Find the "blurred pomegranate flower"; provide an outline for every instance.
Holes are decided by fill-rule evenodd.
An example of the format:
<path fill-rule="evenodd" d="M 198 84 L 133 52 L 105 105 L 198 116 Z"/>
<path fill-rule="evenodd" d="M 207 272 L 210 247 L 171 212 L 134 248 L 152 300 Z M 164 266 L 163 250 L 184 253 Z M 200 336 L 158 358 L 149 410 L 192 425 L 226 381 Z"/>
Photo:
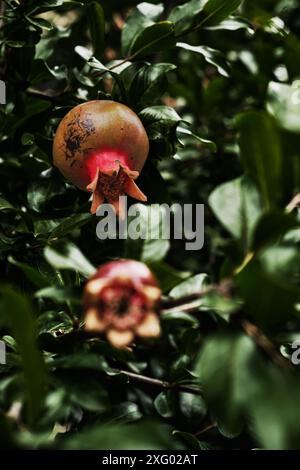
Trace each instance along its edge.
<path fill-rule="evenodd" d="M 85 329 L 90 331 L 103 332 L 111 344 L 116 347 L 126 347 L 138 336 L 144 338 L 151 338 L 160 336 L 160 325 L 158 313 L 158 306 L 161 294 L 156 280 L 147 266 L 142 263 L 131 260 L 117 260 L 106 264 L 99 268 L 95 275 L 87 282 L 84 293 Z"/>

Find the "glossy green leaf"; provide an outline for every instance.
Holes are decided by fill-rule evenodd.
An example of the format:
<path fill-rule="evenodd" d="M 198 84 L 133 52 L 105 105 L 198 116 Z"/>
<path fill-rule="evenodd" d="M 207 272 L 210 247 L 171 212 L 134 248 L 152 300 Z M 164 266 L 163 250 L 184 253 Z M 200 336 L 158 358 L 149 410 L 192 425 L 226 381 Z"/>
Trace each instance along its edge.
<path fill-rule="evenodd" d="M 78 433 L 72 437 L 66 438 L 61 446 L 68 450 L 81 448 L 87 450 L 103 449 L 130 450 L 133 448 L 137 450 L 163 450 L 167 448 L 175 448 L 174 443 L 170 437 L 170 431 L 168 427 L 159 425 L 155 422 L 149 423 L 141 421 L 137 424 L 125 425 L 117 425 L 111 424 L 104 426 L 99 426 L 91 430 L 87 433 Z"/>
<path fill-rule="evenodd" d="M 171 124 L 175 124 L 179 123 L 182 119 L 174 109 L 170 107 L 161 105 L 156 105 L 158 106 L 153 106 L 145 108 L 140 112 L 140 117 L 147 126 L 156 122 L 166 122 Z"/>
<path fill-rule="evenodd" d="M 21 262 L 16 260 L 12 257 L 9 257 L 8 260 L 10 263 L 16 266 L 21 269 L 29 280 L 35 285 L 40 288 L 44 287 L 48 285 L 48 281 L 46 277 L 36 268 L 26 263 Z"/>
<path fill-rule="evenodd" d="M 46 287 L 39 290 L 35 293 L 35 297 L 38 298 L 50 299 L 54 302 L 60 304 L 60 303 L 71 302 L 80 303 L 80 291 L 72 287 L 68 287 L 64 288 L 60 287 Z"/>
<path fill-rule="evenodd" d="M 163 262 L 148 262 L 148 265 L 160 281 L 160 286 L 164 292 L 168 292 L 174 287 L 189 276 L 189 272 L 180 272 L 171 267 Z"/>
<path fill-rule="evenodd" d="M 212 140 L 205 139 L 199 136 L 194 133 L 189 129 L 179 125 L 176 130 L 177 134 L 177 135 L 179 139 L 183 137 L 190 136 L 201 142 L 201 144 L 209 149 L 213 152 L 217 152 L 217 147 L 215 143 L 216 142 L 210 141 Z"/>
<path fill-rule="evenodd" d="M 245 18 L 232 16 L 228 19 L 223 20 L 222 22 L 216 25 L 207 27 L 206 29 L 214 31 L 223 30 L 232 31 L 236 31 L 241 29 L 245 29 L 250 35 L 254 34 L 254 29 L 252 23 Z"/>
<path fill-rule="evenodd" d="M 147 106 L 154 104 L 157 96 L 158 90 L 163 91 L 167 84 L 167 73 L 176 69 L 175 65 L 168 63 L 159 63 L 155 64 L 145 64 L 137 73 L 132 81 L 131 85 L 128 92 L 130 102 L 133 103 L 136 109 L 140 110 Z"/>
<path fill-rule="evenodd" d="M 154 406 L 156 410 L 159 414 L 160 415 L 165 418 L 171 418 L 175 413 L 175 399 L 174 394 L 170 391 L 165 391 L 167 392 L 162 392 L 158 395 L 157 396 L 154 401 Z"/>
<path fill-rule="evenodd" d="M 204 397 L 214 412 L 218 420 L 226 425 L 226 426 L 234 434 L 239 434 L 243 427 L 243 409 L 247 396 L 250 392 L 249 388 L 245 387 L 245 378 L 248 378 L 249 368 L 254 366 L 253 359 L 255 351 L 254 343 L 249 338 L 242 334 L 227 333 L 222 333 L 208 340 L 196 365 L 196 370 L 200 376 L 200 382 L 203 389 Z"/>
<path fill-rule="evenodd" d="M 169 297 L 179 298 L 183 296 L 187 296 L 193 294 L 198 293 L 203 291 L 207 285 L 208 281 L 208 277 L 207 274 L 199 274 L 197 275 L 192 277 L 184 281 L 178 285 L 169 292 Z"/>
<path fill-rule="evenodd" d="M 300 222 L 295 218 L 292 215 L 280 213 L 268 213 L 261 218 L 258 222 L 253 235 L 252 250 L 255 251 L 261 248 L 267 244 L 275 243 L 278 239 L 284 235 L 289 231 L 298 227 L 300 227 Z"/>
<path fill-rule="evenodd" d="M 290 319 L 294 314 L 294 306 L 296 301 L 297 293 L 296 288 L 288 277 L 284 280 L 276 274 L 268 271 L 260 258 L 253 260 L 245 266 L 236 278 L 239 294 L 245 300 L 245 310 L 254 318 L 256 322 L 264 328 L 279 324 L 284 321 Z M 276 262 L 274 267 L 276 268 Z"/>
<path fill-rule="evenodd" d="M 15 209 L 12 204 L 5 199 L 1 197 L 0 198 L 0 211 L 12 210 L 16 210 Z"/>
<path fill-rule="evenodd" d="M 63 237 L 70 234 L 73 230 L 77 229 L 88 223 L 91 219 L 92 218 L 91 214 L 85 214 L 87 213 L 83 214 L 76 214 L 69 217 L 65 219 L 55 227 L 53 231 L 51 232 L 50 237 L 51 240 L 55 240 Z"/>
<path fill-rule="evenodd" d="M 222 185 L 215 189 L 209 198 L 209 203 L 213 211 L 225 228 L 235 237 L 242 240 L 247 247 L 250 244 L 251 234 L 261 213 L 261 206 L 259 194 L 256 189 L 250 181 L 244 178 L 239 178 Z"/>
<path fill-rule="evenodd" d="M 42 354 L 36 347 L 36 331 L 34 315 L 29 302 L 26 297 L 11 287 L 1 287 L 1 301 L 0 305 L 2 312 L 14 335 L 19 350 L 21 355 L 25 382 L 26 404 L 27 421 L 32 424 L 37 418 L 41 410 L 45 389 L 45 373 Z"/>
<path fill-rule="evenodd" d="M 260 192 L 265 209 L 270 209 L 279 205 L 282 199 L 283 186 L 282 175 L 283 155 L 282 157 L 279 135 L 272 118 L 263 112 L 252 111 L 239 115 L 237 120 L 237 124 L 239 132 L 239 144 L 244 167 L 256 183 Z"/>
<path fill-rule="evenodd" d="M 136 40 L 139 35 L 148 27 L 153 25 L 163 11 L 163 4 L 157 4 L 157 5 L 145 2 L 138 4 L 133 11 L 126 23 L 122 31 L 122 50 L 124 55 L 129 55 L 133 44 Z"/>
<path fill-rule="evenodd" d="M 101 4 L 96 1 L 94 1 L 87 4 L 87 13 L 89 24 L 92 40 L 94 54 L 96 58 L 101 58 L 104 48 L 105 24 L 104 13 Z"/>
<path fill-rule="evenodd" d="M 166 49 L 171 47 L 175 45 L 174 26 L 172 22 L 168 21 L 162 21 L 147 27 L 137 36 L 135 40 L 132 44 L 130 50 L 130 54 L 135 56 L 135 58 L 141 58 L 158 51 Z"/>
<path fill-rule="evenodd" d="M 205 61 L 215 66 L 220 74 L 226 77 L 229 77 L 230 71 L 230 66 L 225 57 L 221 52 L 210 47 L 206 46 L 194 46 L 181 42 L 177 42 L 176 46 L 182 49 L 190 51 L 199 54 L 204 57 Z"/>
<path fill-rule="evenodd" d="M 76 271 L 80 273 L 84 276 L 88 277 L 94 274 L 95 269 L 87 259 L 82 253 L 73 243 L 68 243 L 57 249 L 50 247 L 46 247 L 44 252 L 46 260 L 56 269 L 68 269 Z"/>
<path fill-rule="evenodd" d="M 300 97 L 300 89 L 299 82 L 297 80 L 291 85 L 275 82 L 269 82 L 267 108 L 271 115 L 272 114 L 279 124 L 282 127 L 287 130 L 299 133 L 300 131 L 300 113 L 299 109 Z"/>
<path fill-rule="evenodd" d="M 52 24 L 48 21 L 42 18 L 26 16 L 26 20 L 33 25 L 38 28 L 49 31 L 54 28 L 53 27 Z"/>
<path fill-rule="evenodd" d="M 193 27 L 213 26 L 219 23 L 225 19 L 238 8 L 241 3 L 241 0 L 192 0 L 174 8 L 169 15 L 169 19 L 175 23 L 175 29 L 176 35 L 180 35 Z"/>

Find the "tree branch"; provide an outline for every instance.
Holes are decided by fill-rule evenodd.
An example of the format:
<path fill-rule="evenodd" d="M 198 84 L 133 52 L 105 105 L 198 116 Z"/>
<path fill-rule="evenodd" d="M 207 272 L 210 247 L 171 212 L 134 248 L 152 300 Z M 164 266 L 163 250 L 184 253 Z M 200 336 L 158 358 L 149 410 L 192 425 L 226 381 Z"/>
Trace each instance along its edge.
<path fill-rule="evenodd" d="M 252 338 L 259 347 L 270 357 L 274 364 L 282 368 L 289 369 L 289 370 L 293 369 L 292 364 L 283 356 L 279 353 L 275 345 L 269 339 L 260 328 L 255 325 L 248 320 L 243 318 L 241 318 L 238 322 L 248 336 Z"/>
<path fill-rule="evenodd" d="M 166 299 L 161 302 L 162 313 L 167 313 L 173 311 L 178 311 L 178 309 L 186 311 L 191 311 L 198 307 L 201 300 L 205 295 L 209 293 L 212 289 L 208 289 L 200 293 L 197 293 L 175 299 L 171 298 Z"/>
<path fill-rule="evenodd" d="M 172 383 L 142 375 L 130 372 L 123 370 L 119 370 L 119 372 L 125 374 L 130 380 L 134 382 L 141 383 L 157 387 L 163 390 L 175 390 L 179 391 L 198 395 L 202 395 L 201 387 L 196 386 L 181 384 Z"/>
<path fill-rule="evenodd" d="M 234 316 L 238 324 L 248 336 L 252 338 L 259 348 L 265 352 L 275 365 L 279 366 L 281 368 L 292 370 L 293 366 L 285 357 L 281 355 L 277 348 L 273 343 L 259 327 L 251 322 L 247 319 L 237 315 Z M 228 296 L 232 287 L 231 281 L 225 281 L 219 285 L 214 285 L 199 293 L 191 294 L 191 295 L 176 299 L 167 299 L 162 304 L 162 313 L 168 313 L 174 311 L 192 312 L 198 309 L 200 300 L 206 295 L 214 291 L 224 295 Z"/>

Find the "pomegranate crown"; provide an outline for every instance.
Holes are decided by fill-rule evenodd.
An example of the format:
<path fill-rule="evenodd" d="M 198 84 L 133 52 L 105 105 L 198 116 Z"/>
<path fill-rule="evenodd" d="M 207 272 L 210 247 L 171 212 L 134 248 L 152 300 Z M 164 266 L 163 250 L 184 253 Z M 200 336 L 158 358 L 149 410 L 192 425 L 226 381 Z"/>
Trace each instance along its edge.
<path fill-rule="evenodd" d="M 160 333 L 160 326 L 158 312 L 161 293 L 156 280 L 146 264 L 131 260 L 119 260 L 107 263 L 98 269 L 94 276 L 87 282 L 84 293 L 85 329 L 103 333 L 112 344 L 117 347 L 129 346 L 136 336 L 146 338 L 157 337 Z"/>

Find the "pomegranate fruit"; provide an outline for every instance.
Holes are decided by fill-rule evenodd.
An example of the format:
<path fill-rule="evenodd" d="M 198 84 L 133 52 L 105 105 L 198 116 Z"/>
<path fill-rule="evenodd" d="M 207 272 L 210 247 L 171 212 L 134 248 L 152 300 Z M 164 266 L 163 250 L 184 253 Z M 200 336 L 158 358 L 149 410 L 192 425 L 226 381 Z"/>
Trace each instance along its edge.
<path fill-rule="evenodd" d="M 56 132 L 53 145 L 53 158 L 54 164 L 64 176 L 79 188 L 93 193 L 91 212 L 95 213 L 99 205 L 106 200 L 112 204 L 118 214 L 123 212 L 119 204 L 119 195 L 127 194 L 132 197 L 141 201 L 147 201 L 146 197 L 137 186 L 134 180 L 138 177 L 148 155 L 149 143 L 146 132 L 138 116 L 125 105 L 115 102 L 94 100 L 79 105 L 70 110 L 60 123 Z"/>
<path fill-rule="evenodd" d="M 118 260 L 103 264 L 86 284 L 84 292 L 83 301 L 85 316 L 85 330 L 104 333 L 110 343 L 116 347 L 126 347 L 138 336 L 145 338 L 157 337 L 160 333 L 160 325 L 158 311 L 161 293 L 156 280 L 147 266 L 140 262 L 129 260 Z"/>

